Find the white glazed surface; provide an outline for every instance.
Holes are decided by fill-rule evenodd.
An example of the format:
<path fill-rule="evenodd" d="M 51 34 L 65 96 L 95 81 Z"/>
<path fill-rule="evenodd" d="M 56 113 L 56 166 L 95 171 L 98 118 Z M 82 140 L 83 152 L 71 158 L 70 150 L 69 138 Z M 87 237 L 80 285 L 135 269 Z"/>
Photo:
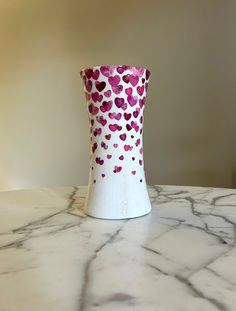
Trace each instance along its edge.
<path fill-rule="evenodd" d="M 76 187 L 0 192 L 0 311 L 7 311 L 122 311 L 127 310 L 144 311 L 235 311 L 236 299 L 236 249 L 235 245 L 236 221 L 236 190 L 175 186 L 149 186 L 149 194 L 152 204 L 152 212 L 144 217 L 127 220 L 100 220 L 85 216 L 83 209 L 87 189 L 83 187 Z"/>

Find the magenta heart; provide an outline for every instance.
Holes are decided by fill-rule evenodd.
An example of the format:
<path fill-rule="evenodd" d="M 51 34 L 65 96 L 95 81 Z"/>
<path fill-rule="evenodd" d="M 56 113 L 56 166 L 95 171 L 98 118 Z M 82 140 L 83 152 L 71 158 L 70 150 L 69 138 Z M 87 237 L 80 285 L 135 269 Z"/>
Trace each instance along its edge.
<path fill-rule="evenodd" d="M 132 170 L 132 174 L 135 175 L 136 173 L 135 169 L 133 172 Z"/>
<path fill-rule="evenodd" d="M 102 82 L 96 81 L 95 84 L 96 87 L 99 92 L 101 92 L 106 86 L 106 84 L 103 80 Z"/>
<path fill-rule="evenodd" d="M 89 79 L 85 85 L 86 90 L 89 92 L 91 91 L 92 87 L 92 81 L 90 80 Z"/>
<path fill-rule="evenodd" d="M 100 128 L 96 129 L 95 129 L 93 133 L 96 138 L 97 135 L 100 136 L 102 132 L 102 129 Z"/>
<path fill-rule="evenodd" d="M 122 127 L 116 124 L 109 124 L 109 129 L 113 132 L 117 130 L 119 131 L 123 128 Z"/>
<path fill-rule="evenodd" d="M 106 158 L 107 156 L 107 159 L 111 159 L 112 157 L 112 155 L 111 154 L 107 154 Z"/>
<path fill-rule="evenodd" d="M 107 120 L 102 117 L 104 116 L 97 116 L 96 118 L 98 122 L 99 123 L 103 125 L 104 127 L 106 125 L 107 121 Z"/>
<path fill-rule="evenodd" d="M 132 121 L 131 124 L 132 128 L 134 128 L 137 133 L 139 130 L 139 125 L 138 127 L 137 122 Z"/>
<path fill-rule="evenodd" d="M 103 165 L 104 161 L 104 159 L 103 161 L 100 157 L 96 157 L 95 160 L 97 164 Z"/>
<path fill-rule="evenodd" d="M 100 106 L 100 110 L 103 112 L 109 111 L 112 107 L 112 101 L 104 101 L 102 104 L 102 106 Z"/>
<path fill-rule="evenodd" d="M 87 78 L 88 79 L 90 79 L 91 78 L 93 74 L 93 70 L 91 69 L 87 69 L 84 71 Z"/>
<path fill-rule="evenodd" d="M 111 136 L 111 134 L 107 134 L 106 136 L 105 134 L 105 138 L 108 140 L 110 140 Z"/>
<path fill-rule="evenodd" d="M 136 119 L 138 117 L 140 110 L 138 107 L 133 113 L 133 115 Z"/>
<path fill-rule="evenodd" d="M 123 160 L 124 158 L 124 156 L 122 154 L 120 157 L 119 155 L 119 160 Z"/>
<path fill-rule="evenodd" d="M 139 152 L 141 153 L 139 154 L 143 154 L 143 148 L 140 148 Z"/>
<path fill-rule="evenodd" d="M 124 113 L 124 117 L 126 121 L 127 120 L 128 121 L 131 117 L 131 113 Z"/>
<path fill-rule="evenodd" d="M 112 114 L 111 112 L 108 114 L 111 120 L 112 119 L 120 120 L 121 116 L 121 113 L 117 113 L 113 112 Z"/>
<path fill-rule="evenodd" d="M 135 159 L 135 157 L 132 157 L 133 162 Z"/>
<path fill-rule="evenodd" d="M 143 117 L 141 115 L 140 120 L 141 125 L 143 122 Z"/>
<path fill-rule="evenodd" d="M 124 98 L 117 98 L 119 97 L 115 98 L 115 105 L 119 108 L 121 108 L 124 104 Z"/>
<path fill-rule="evenodd" d="M 120 81 L 120 77 L 117 75 L 113 76 L 111 76 L 108 78 L 108 82 L 109 82 L 111 86 L 117 86 L 118 85 Z"/>
<path fill-rule="evenodd" d="M 122 79 L 125 83 L 129 83 L 129 79 L 130 75 L 128 74 L 126 75 L 124 75 Z"/>
<path fill-rule="evenodd" d="M 130 75 L 129 78 L 129 82 L 133 85 L 131 86 L 136 86 L 138 84 L 139 78 L 138 76 L 134 75 Z"/>
<path fill-rule="evenodd" d="M 139 160 L 139 165 L 142 166 L 142 160 Z"/>
<path fill-rule="evenodd" d="M 146 98 L 147 97 L 143 97 L 143 98 L 139 100 L 139 105 L 141 109 L 145 104 Z"/>
<path fill-rule="evenodd" d="M 123 86 L 121 85 L 115 85 L 117 86 L 112 86 L 112 89 L 114 93 L 118 95 L 119 94 L 120 94 L 123 89 Z"/>
<path fill-rule="evenodd" d="M 132 128 L 130 124 L 126 124 L 126 128 L 129 132 Z"/>
<path fill-rule="evenodd" d="M 150 71 L 148 70 L 146 70 L 146 80 L 148 80 L 150 76 Z"/>
<path fill-rule="evenodd" d="M 88 107 L 89 112 L 93 115 L 96 115 L 97 114 L 99 110 L 98 107 L 95 106 L 91 103 Z"/>
<path fill-rule="evenodd" d="M 105 174 L 103 173 L 101 175 L 103 179 L 105 176 Z"/>
<path fill-rule="evenodd" d="M 124 150 L 126 151 L 130 151 L 134 148 L 132 146 L 128 145 L 124 145 Z"/>
<path fill-rule="evenodd" d="M 120 135 L 119 136 L 122 141 L 124 141 L 126 140 L 126 136 L 127 136 L 125 133 Z"/>
<path fill-rule="evenodd" d="M 135 143 L 136 147 L 137 146 L 139 145 L 141 141 L 140 138 L 138 138 Z"/>
<path fill-rule="evenodd" d="M 99 102 L 101 102 L 103 98 L 103 96 L 97 92 L 95 92 L 91 94 L 92 99 L 96 104 L 97 100 Z"/>
<path fill-rule="evenodd" d="M 145 82 L 145 78 L 142 78 L 142 84 L 146 83 Z"/>
<path fill-rule="evenodd" d="M 124 66 L 118 66 L 116 69 L 119 74 L 121 74 L 126 70 L 122 67 Z"/>
<path fill-rule="evenodd" d="M 140 86 L 137 86 L 137 91 L 140 96 L 142 96 L 144 91 L 144 85 Z"/>
<path fill-rule="evenodd" d="M 99 70 L 95 70 L 92 75 L 92 78 L 95 80 L 97 80 L 99 76 L 100 72 L 99 74 Z"/>
<path fill-rule="evenodd" d="M 92 152 L 94 153 L 97 148 L 97 143 L 95 142 L 92 147 Z"/>
<path fill-rule="evenodd" d="M 142 134 L 142 127 L 140 130 L 140 134 Z"/>
<path fill-rule="evenodd" d="M 137 102 L 138 101 L 138 97 L 136 96 L 128 95 L 127 100 L 130 105 L 130 106 L 134 106 Z"/>
<path fill-rule="evenodd" d="M 105 150 L 108 149 L 108 144 L 107 146 L 105 142 L 101 142 L 101 147 L 105 149 Z"/>
<path fill-rule="evenodd" d="M 122 169 L 122 167 L 120 166 L 115 166 L 113 172 L 116 173 L 120 172 Z"/>
<path fill-rule="evenodd" d="M 130 86 L 130 88 L 125 89 L 125 93 L 128 95 L 132 95 L 133 90 Z"/>
<path fill-rule="evenodd" d="M 101 66 L 100 69 L 101 73 L 106 77 L 108 77 L 112 74 L 113 70 L 114 69 L 110 66 Z"/>
<path fill-rule="evenodd" d="M 116 148 L 118 147 L 118 144 L 113 144 L 113 147 Z"/>
<path fill-rule="evenodd" d="M 108 99 L 111 95 L 111 90 L 106 90 L 108 91 L 104 92 L 104 94 Z"/>

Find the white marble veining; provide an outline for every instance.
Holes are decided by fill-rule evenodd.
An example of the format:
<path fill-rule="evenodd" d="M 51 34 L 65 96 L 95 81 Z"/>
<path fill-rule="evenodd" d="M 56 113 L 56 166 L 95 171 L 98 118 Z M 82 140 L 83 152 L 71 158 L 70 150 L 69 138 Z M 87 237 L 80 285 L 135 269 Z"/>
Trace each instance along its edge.
<path fill-rule="evenodd" d="M 86 191 L 86 187 L 75 187 L 5 192 L 0 192 L 0 311 L 115 311 L 119 310 L 152 311 L 201 311 L 236 310 L 236 190 L 192 187 L 168 186 L 154 186 L 148 188 L 153 207 L 152 213 L 142 218 L 115 221 L 94 219 L 84 215 L 82 210 Z"/>

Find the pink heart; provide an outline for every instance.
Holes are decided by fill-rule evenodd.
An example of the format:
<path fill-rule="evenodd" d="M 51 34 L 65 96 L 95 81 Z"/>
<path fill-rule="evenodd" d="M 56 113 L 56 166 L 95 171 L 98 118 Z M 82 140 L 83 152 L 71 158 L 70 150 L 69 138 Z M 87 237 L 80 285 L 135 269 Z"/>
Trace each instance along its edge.
<path fill-rule="evenodd" d="M 129 78 L 129 82 L 133 85 L 131 86 L 136 86 L 138 84 L 139 78 L 138 76 L 134 75 L 130 75 Z"/>
<path fill-rule="evenodd" d="M 132 171 L 132 174 L 135 175 L 136 173 L 136 171 Z"/>
<path fill-rule="evenodd" d="M 105 149 L 105 150 L 108 149 L 108 145 L 105 144 L 105 142 L 101 142 L 101 147 Z"/>
<path fill-rule="evenodd" d="M 108 140 L 110 140 L 111 136 L 111 134 L 107 134 L 106 136 L 105 134 L 105 138 Z"/>
<path fill-rule="evenodd" d="M 140 148 L 139 152 L 141 153 L 139 154 L 143 154 L 143 148 Z"/>
<path fill-rule="evenodd" d="M 137 122 L 132 121 L 131 124 L 132 128 L 134 128 L 137 133 L 139 130 L 139 125 L 138 127 Z"/>
<path fill-rule="evenodd" d="M 103 112 L 109 111 L 112 107 L 112 101 L 104 101 L 102 104 L 102 106 L 100 106 L 100 110 Z"/>
<path fill-rule="evenodd" d="M 94 106 L 95 105 L 91 103 L 88 107 L 89 112 L 93 115 L 96 115 L 97 114 L 99 110 L 98 107 Z"/>
<path fill-rule="evenodd" d="M 138 107 L 133 113 L 133 115 L 136 119 L 138 116 L 140 111 Z"/>
<path fill-rule="evenodd" d="M 97 100 L 99 102 L 101 102 L 103 98 L 104 97 L 97 92 L 95 92 L 91 94 L 92 99 L 96 104 Z"/>
<path fill-rule="evenodd" d="M 113 158 L 112 157 L 112 155 L 111 154 L 107 154 L 107 159 Z"/>
<path fill-rule="evenodd" d="M 118 95 L 119 94 L 120 94 L 123 89 L 123 86 L 121 85 L 114 85 L 116 86 L 112 86 L 112 89 L 114 93 Z"/>
<path fill-rule="evenodd" d="M 116 124 L 109 124 L 109 129 L 113 132 L 117 130 L 120 131 L 122 128 L 123 127 Z"/>
<path fill-rule="evenodd" d="M 130 151 L 134 148 L 132 146 L 128 145 L 124 145 L 124 150 L 126 151 Z"/>
<path fill-rule="evenodd" d="M 88 79 L 90 79 L 91 78 L 93 74 L 93 70 L 91 69 L 87 69 L 84 71 L 87 78 Z"/>
<path fill-rule="evenodd" d="M 142 166 L 142 160 L 139 160 L 139 165 Z"/>
<path fill-rule="evenodd" d="M 124 113 L 124 117 L 126 121 L 127 120 L 128 121 L 131 117 L 131 113 Z"/>
<path fill-rule="evenodd" d="M 108 91 L 104 92 L 104 94 L 108 99 L 111 95 L 111 90 L 106 90 Z"/>
<path fill-rule="evenodd" d="M 113 119 L 120 120 L 121 116 L 121 113 L 117 113 L 113 112 L 112 114 L 111 112 L 108 114 L 111 119 Z"/>
<path fill-rule="evenodd" d="M 95 84 L 96 87 L 99 92 L 101 92 L 106 86 L 106 84 L 103 80 L 102 82 L 96 81 Z"/>
<path fill-rule="evenodd" d="M 100 72 L 99 74 L 99 70 L 95 70 L 92 75 L 92 78 L 95 80 L 97 80 L 99 76 Z"/>
<path fill-rule="evenodd" d="M 124 158 L 124 156 L 122 155 L 118 157 L 120 158 L 118 159 L 123 160 Z"/>
<path fill-rule="evenodd" d="M 93 133 L 96 138 L 97 135 L 100 136 L 102 132 L 102 129 L 100 128 L 96 129 L 95 129 Z"/>
<path fill-rule="evenodd" d="M 118 147 L 118 144 L 113 144 L 113 147 L 116 148 Z"/>
<path fill-rule="evenodd" d="M 130 105 L 130 106 L 134 106 L 137 102 L 138 101 L 138 97 L 136 96 L 128 95 L 127 100 Z"/>
<path fill-rule="evenodd" d="M 141 77 L 143 74 L 145 69 L 141 67 L 131 67 L 130 70 L 134 73 L 132 74 L 139 76 L 137 77 Z"/>
<path fill-rule="evenodd" d="M 108 66 L 101 66 L 100 69 L 101 72 L 104 76 L 109 77 L 112 73 L 114 69 L 112 68 L 114 67 Z"/>
<path fill-rule="evenodd" d="M 140 96 L 142 96 L 144 91 L 144 85 L 140 86 L 137 86 L 137 91 Z"/>
<path fill-rule="evenodd" d="M 132 95 L 133 90 L 130 86 L 130 88 L 125 89 L 125 93 L 128 95 Z"/>
<path fill-rule="evenodd" d="M 108 78 L 108 82 L 109 82 L 111 86 L 117 86 L 118 85 L 120 81 L 120 77 L 117 75 L 113 76 L 111 76 Z"/>
<path fill-rule="evenodd" d="M 104 159 L 103 161 L 100 157 L 96 157 L 95 160 L 97 164 L 103 165 L 104 161 Z"/>
<path fill-rule="evenodd" d="M 90 92 L 92 88 L 92 84 L 91 79 L 90 81 L 89 79 L 85 85 L 86 90 L 89 92 Z"/>
<path fill-rule="evenodd" d="M 104 116 L 97 116 L 96 118 L 98 122 L 99 123 L 103 125 L 104 127 L 106 125 L 107 121 L 107 120 L 102 117 Z"/>
<path fill-rule="evenodd" d="M 113 172 L 116 173 L 120 172 L 122 169 L 122 167 L 120 166 L 115 166 Z"/>
<path fill-rule="evenodd" d="M 137 146 L 139 145 L 141 141 L 140 138 L 138 138 L 135 143 L 136 147 Z"/>
<path fill-rule="evenodd" d="M 145 104 L 146 98 L 147 97 L 143 97 L 143 98 L 139 100 L 139 105 L 141 109 Z"/>
<path fill-rule="evenodd" d="M 124 132 L 124 134 L 119 135 L 120 139 L 124 141 L 126 140 L 126 136 L 127 136 Z"/>

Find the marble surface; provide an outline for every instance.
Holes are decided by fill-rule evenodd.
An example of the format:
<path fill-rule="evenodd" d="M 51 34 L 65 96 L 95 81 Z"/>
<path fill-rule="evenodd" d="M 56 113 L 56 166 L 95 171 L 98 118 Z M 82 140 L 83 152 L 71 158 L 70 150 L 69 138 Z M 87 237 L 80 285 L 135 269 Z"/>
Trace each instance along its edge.
<path fill-rule="evenodd" d="M 236 230 L 236 190 L 172 186 L 150 186 L 149 191 L 153 208 L 151 214 L 141 218 L 120 221 L 99 220 L 85 216 L 82 211 L 86 192 L 86 187 L 55 188 L 4 192 L 0 192 L 0 311 L 7 311 L 108 311 L 125 310 L 190 311 L 199 311 L 236 310 L 236 250 L 235 246 Z"/>

